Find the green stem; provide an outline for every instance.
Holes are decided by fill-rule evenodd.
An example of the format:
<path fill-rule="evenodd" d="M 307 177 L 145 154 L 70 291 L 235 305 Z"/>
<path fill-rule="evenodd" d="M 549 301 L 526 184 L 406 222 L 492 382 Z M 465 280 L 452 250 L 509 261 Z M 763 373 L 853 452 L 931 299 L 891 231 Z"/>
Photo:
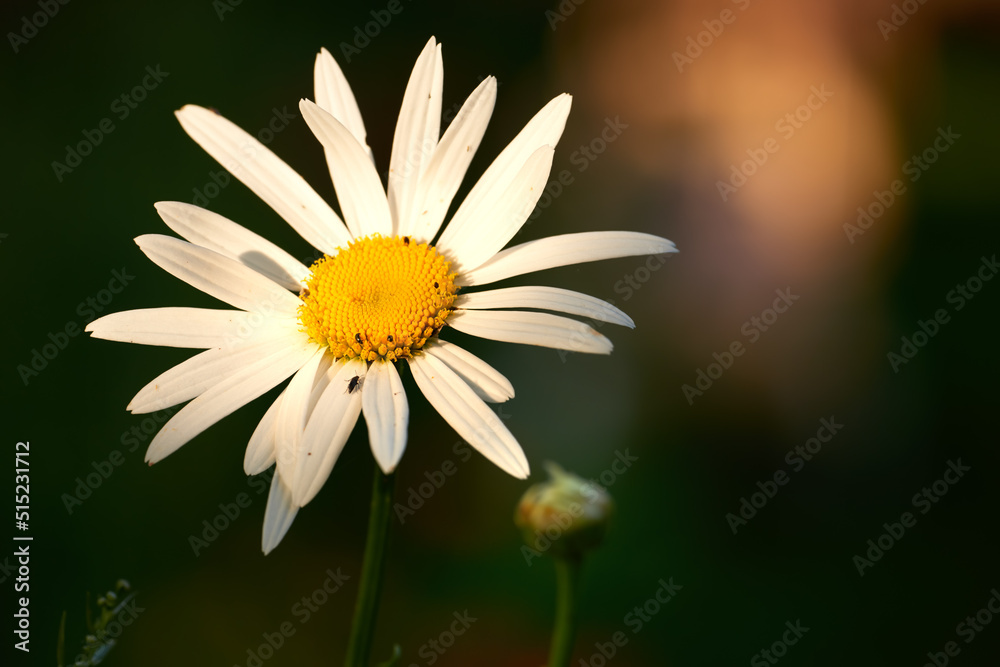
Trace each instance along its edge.
<path fill-rule="evenodd" d="M 376 464 L 374 475 L 368 531 L 358 593 L 345 660 L 345 667 L 368 667 L 384 574 L 394 486 L 394 474 L 385 475 Z"/>
<path fill-rule="evenodd" d="M 569 555 L 565 557 L 557 556 L 554 559 L 557 583 L 556 614 L 549 656 L 548 667 L 569 667 L 572 656 L 576 632 L 576 607 L 582 561 L 582 557 Z"/>

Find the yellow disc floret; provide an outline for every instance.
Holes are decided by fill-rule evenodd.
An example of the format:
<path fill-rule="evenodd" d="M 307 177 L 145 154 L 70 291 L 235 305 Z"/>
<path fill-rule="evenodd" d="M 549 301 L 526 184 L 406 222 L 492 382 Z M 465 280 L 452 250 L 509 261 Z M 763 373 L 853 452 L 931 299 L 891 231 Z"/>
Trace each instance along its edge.
<path fill-rule="evenodd" d="M 314 263 L 300 297 L 304 303 L 299 309 L 299 319 L 311 339 L 330 348 L 335 357 L 360 358 L 366 361 L 380 359 L 391 361 L 410 357 L 444 326 L 457 292 L 453 273 L 449 273 L 449 263 L 431 246 L 414 242 L 407 238 L 374 236 L 353 240 L 335 256 L 325 256 Z"/>

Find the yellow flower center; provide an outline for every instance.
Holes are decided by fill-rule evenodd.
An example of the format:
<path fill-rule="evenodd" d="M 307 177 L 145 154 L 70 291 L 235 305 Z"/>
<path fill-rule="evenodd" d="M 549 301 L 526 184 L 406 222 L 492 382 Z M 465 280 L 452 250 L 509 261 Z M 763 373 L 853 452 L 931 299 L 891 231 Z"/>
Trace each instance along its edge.
<path fill-rule="evenodd" d="M 353 240 L 335 256 L 325 256 L 314 263 L 304 289 L 300 295 L 299 319 L 311 339 L 330 348 L 335 357 L 360 358 L 366 361 L 380 359 L 391 361 L 410 357 L 444 326 L 458 289 L 454 284 L 455 273 L 449 273 L 449 263 L 431 246 L 414 242 L 407 238 L 374 236 Z"/>

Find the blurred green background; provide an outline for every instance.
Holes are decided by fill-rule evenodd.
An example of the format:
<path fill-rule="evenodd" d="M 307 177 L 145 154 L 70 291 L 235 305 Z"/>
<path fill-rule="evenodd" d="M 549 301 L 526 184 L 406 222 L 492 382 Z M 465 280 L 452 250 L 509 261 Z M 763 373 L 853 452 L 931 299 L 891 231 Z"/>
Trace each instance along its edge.
<path fill-rule="evenodd" d="M 154 201 L 195 199 L 305 258 L 313 250 L 241 183 L 212 189 L 221 168 L 183 133 L 171 113 L 188 102 L 210 106 L 255 135 L 286 107 L 295 116 L 268 144 L 333 203 L 334 195 L 320 147 L 296 112 L 299 98 L 312 96 L 312 65 L 320 46 L 331 50 L 354 88 L 383 177 L 399 104 L 413 61 L 431 34 L 444 45 L 446 111 L 488 74 L 500 82 L 495 114 L 456 203 L 532 114 L 558 93 L 572 92 L 575 104 L 552 167 L 573 181 L 546 199 L 515 242 L 575 231 L 628 229 L 668 236 L 681 250 L 665 264 L 632 258 L 553 270 L 509 283 L 556 285 L 614 301 L 634 318 L 637 329 L 601 328 L 617 346 L 610 359 L 495 343 L 446 332 L 509 376 L 518 393 L 501 411 L 533 466 L 531 481 L 515 481 L 466 448 L 408 382 L 412 412 L 409 444 L 397 476 L 400 503 L 450 459 L 458 470 L 394 531 L 375 655 L 401 643 L 404 665 L 541 665 L 553 614 L 553 571 L 548 558 L 526 564 L 511 517 L 518 498 L 551 459 L 587 478 L 604 475 L 619 508 L 609 542 L 586 563 L 575 665 L 604 665 L 598 647 L 620 631 L 628 638 L 607 665 L 769 664 L 762 649 L 801 665 L 924 665 L 951 640 L 961 649 L 953 664 L 993 665 L 1000 654 L 1000 621 L 971 633 L 959 623 L 983 609 L 1000 579 L 997 563 L 997 330 L 1000 281 L 969 284 L 971 300 L 957 293 L 1000 248 L 996 199 L 1000 54 L 996 2 L 794 2 L 413 2 L 339 5 L 307 2 L 15 2 L 1 8 L 5 203 L 0 250 L 5 300 L 3 430 L 8 457 L 18 439 L 31 441 L 31 654 L 10 652 L 9 664 L 52 665 L 60 613 L 68 610 L 68 655 L 82 636 L 84 600 L 126 577 L 137 591 L 138 617 L 122 634 L 106 665 L 241 665 L 286 620 L 297 630 L 264 665 L 338 664 L 344 649 L 363 545 L 372 459 L 359 426 L 321 494 L 301 512 L 283 543 L 266 559 L 259 548 L 265 496 L 242 472 L 243 448 L 274 392 L 230 416 L 152 469 L 141 460 L 154 423 L 123 409 L 138 388 L 191 352 L 71 338 L 36 376 L 18 370 L 68 325 L 83 326 L 116 270 L 135 277 L 102 310 L 215 303 L 148 262 L 131 238 L 169 231 L 154 213 Z M 860 576 L 855 561 L 907 510 L 917 522 Z M 189 541 L 243 492 L 252 502 L 196 556 Z M 352 578 L 305 622 L 295 606 L 338 568 Z M 790 479 L 743 526 L 726 519 L 780 470 Z M 890 360 L 940 308 L 949 318 L 905 365 Z M 107 118 L 114 128 L 70 172 L 53 167 Z M 817 435 L 823 418 L 844 427 L 802 466 L 785 455 Z M 914 498 L 959 460 L 970 469 L 933 503 Z M 14 580 L 10 545 L 0 551 L 5 624 L 13 625 Z M 669 604 L 639 623 L 634 615 L 669 578 L 683 587 Z M 67 507 L 66 495 L 109 460 L 119 462 L 83 502 Z M 465 611 L 477 620 L 441 655 L 429 647 Z M 148 68 L 165 73 L 131 109 L 119 98 L 143 83 Z M 786 652 L 770 647 L 797 621 L 810 630 Z M 798 299 L 774 321 L 775 290 L 789 290 Z M 709 366 L 738 341 L 744 351 L 723 368 Z M 859 207 L 883 213 L 857 236 Z M 624 452 L 637 459 L 624 473 L 606 474 Z M 700 371 L 717 375 L 702 395 L 692 394 Z M 609 143 L 596 142 L 610 122 L 622 129 Z"/>

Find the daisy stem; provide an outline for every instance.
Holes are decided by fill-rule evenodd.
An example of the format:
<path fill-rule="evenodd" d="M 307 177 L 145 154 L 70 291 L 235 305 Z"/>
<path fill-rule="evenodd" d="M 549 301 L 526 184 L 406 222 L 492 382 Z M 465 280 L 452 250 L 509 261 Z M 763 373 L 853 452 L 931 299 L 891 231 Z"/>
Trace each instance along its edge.
<path fill-rule="evenodd" d="M 376 464 L 374 475 L 369 522 L 359 587 L 345 661 L 345 667 L 368 667 L 385 568 L 388 537 L 395 478 L 394 474 L 385 475 Z"/>
<path fill-rule="evenodd" d="M 548 667 L 568 667 L 571 661 L 576 632 L 576 606 L 582 562 L 582 557 L 575 555 L 559 556 L 554 558 L 557 582 L 555 623 L 551 642 Z"/>

